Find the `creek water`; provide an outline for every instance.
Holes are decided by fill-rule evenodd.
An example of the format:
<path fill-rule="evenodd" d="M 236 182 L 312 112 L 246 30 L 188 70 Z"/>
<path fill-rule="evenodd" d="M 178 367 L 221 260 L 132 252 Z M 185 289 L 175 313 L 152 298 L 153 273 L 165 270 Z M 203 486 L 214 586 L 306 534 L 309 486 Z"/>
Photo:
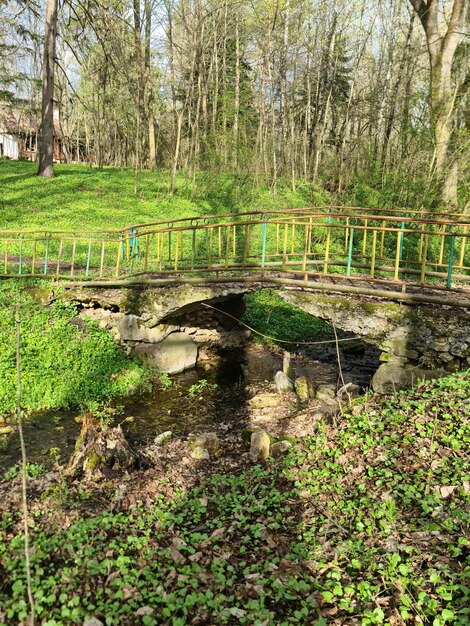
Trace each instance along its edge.
<path fill-rule="evenodd" d="M 199 367 L 172 377 L 173 384 L 167 390 L 156 386 L 152 391 L 121 402 L 115 401 L 114 406 L 122 405 L 114 418 L 114 423 L 122 423 L 123 429 L 129 440 L 137 445 L 142 445 L 150 441 L 158 434 L 167 430 L 182 436 L 215 422 L 238 424 L 245 408 L 250 389 L 273 380 L 275 373 L 282 368 L 282 350 L 271 350 L 259 344 L 249 343 L 244 348 L 221 351 L 217 366 L 208 370 Z M 29 462 L 49 466 L 53 464 L 55 455 L 59 454 L 62 462 L 66 462 L 72 453 L 81 426 L 76 420 L 79 411 L 59 410 L 29 417 L 25 420 L 24 433 Z M 321 384 L 340 384 L 335 343 L 292 349 L 292 369 L 295 377 L 305 375 L 317 386 Z M 345 382 L 353 382 L 365 388 L 369 385 L 371 377 L 379 365 L 378 350 L 359 340 L 341 344 L 340 353 L 341 370 Z M 19 462 L 20 458 L 19 438 L 17 432 L 9 436 L 0 437 L 0 478 L 5 470 Z"/>

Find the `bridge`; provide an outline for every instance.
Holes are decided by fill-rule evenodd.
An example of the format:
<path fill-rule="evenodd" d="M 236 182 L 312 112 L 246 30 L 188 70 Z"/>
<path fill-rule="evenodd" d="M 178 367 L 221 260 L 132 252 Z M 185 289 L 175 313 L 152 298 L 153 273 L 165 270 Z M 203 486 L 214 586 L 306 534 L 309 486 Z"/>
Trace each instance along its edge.
<path fill-rule="evenodd" d="M 63 284 L 95 287 L 205 283 L 258 282 L 296 286 L 316 290 L 362 294 L 404 301 L 444 303 L 467 307 L 470 303 L 470 216 L 454 213 L 437 215 L 421 211 L 387 210 L 351 207 L 325 206 L 285 211 L 257 211 L 133 225 L 123 229 L 75 233 L 63 231 L 0 231 L 0 277 L 39 277 L 53 279 Z"/>
<path fill-rule="evenodd" d="M 41 277 L 67 288 L 69 295 L 111 331 L 116 340 L 131 353 L 157 361 L 165 351 L 165 342 L 175 344 L 179 337 L 194 361 L 198 352 L 192 338 L 184 335 L 189 315 L 205 306 L 228 306 L 249 291 L 274 285 L 283 298 L 297 307 L 379 347 L 382 363 L 374 378 L 374 388 L 383 392 L 406 386 L 420 377 L 470 367 L 470 217 L 450 212 L 439 216 L 421 211 L 382 211 L 364 208 L 327 206 L 285 211 L 258 211 L 133 225 L 123 229 L 75 233 L 60 231 L 0 231 L 0 278 Z"/>

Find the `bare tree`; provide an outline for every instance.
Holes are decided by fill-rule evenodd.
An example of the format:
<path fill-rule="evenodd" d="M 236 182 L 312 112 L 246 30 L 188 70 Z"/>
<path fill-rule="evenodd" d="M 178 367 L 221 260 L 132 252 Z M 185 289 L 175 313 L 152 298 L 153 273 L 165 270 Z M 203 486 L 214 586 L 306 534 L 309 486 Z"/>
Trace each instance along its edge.
<path fill-rule="evenodd" d="M 449 168 L 447 160 L 454 123 L 454 108 L 456 91 L 453 93 L 451 78 L 452 68 L 455 54 L 463 32 L 468 8 L 468 0 L 455 0 L 451 3 L 450 16 L 448 23 L 444 20 L 439 0 L 410 0 L 421 22 L 425 33 L 430 62 L 431 74 L 430 99 L 435 142 L 434 152 L 431 166 L 437 177 L 443 180 L 443 199 L 446 203 L 457 204 L 456 185 L 452 184 L 445 180 L 446 175 L 455 175 L 455 166 Z"/>
<path fill-rule="evenodd" d="M 42 77 L 43 82 L 42 89 L 42 102 L 41 131 L 39 151 L 39 162 L 38 175 L 43 177 L 50 178 L 54 176 L 53 166 L 54 150 L 54 91 L 55 57 L 57 28 L 58 0 L 47 0 L 46 11 L 46 24 L 44 42 L 44 57 Z"/>

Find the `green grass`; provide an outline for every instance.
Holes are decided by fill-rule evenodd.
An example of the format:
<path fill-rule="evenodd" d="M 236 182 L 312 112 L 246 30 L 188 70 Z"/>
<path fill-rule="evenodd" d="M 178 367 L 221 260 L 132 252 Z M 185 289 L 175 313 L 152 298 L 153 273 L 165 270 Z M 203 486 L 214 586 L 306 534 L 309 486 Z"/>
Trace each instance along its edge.
<path fill-rule="evenodd" d="M 168 196 L 169 173 L 165 171 L 150 172 L 144 171 L 138 173 L 136 194 L 134 171 L 130 169 L 108 168 L 101 170 L 83 165 L 54 165 L 55 177 L 49 180 L 36 176 L 36 164 L 28 162 L 19 162 L 0 160 L 0 229 L 68 229 L 73 230 L 118 228 L 134 224 L 196 216 L 205 214 L 214 215 L 221 213 L 263 209 L 302 207 L 326 202 L 328 198 L 325 193 L 312 192 L 310 186 L 300 187 L 296 193 L 292 193 L 287 184 L 280 183 L 278 194 L 274 197 L 266 185 L 255 186 L 253 180 L 229 175 L 198 173 L 194 184 L 181 173 L 177 177 L 175 195 Z"/>
<path fill-rule="evenodd" d="M 78 406 L 86 408 L 118 396 L 129 396 L 140 388 L 149 386 L 150 372 L 142 363 L 128 358 L 120 348 L 115 345 L 110 335 L 91 320 L 82 320 L 76 317 L 76 307 L 70 303 L 58 301 L 47 308 L 36 303 L 24 290 L 21 297 L 21 343 L 22 407 L 27 411 L 33 411 Z M 14 305 L 17 300 L 17 292 L 10 281 L 0 284 L 0 299 L 4 306 L 0 306 L 0 415 L 13 413 L 16 401 L 16 355 Z"/>
<path fill-rule="evenodd" d="M 102 495 L 97 498 L 101 511 L 82 512 L 82 517 L 63 528 L 56 527 L 57 515 L 46 504 L 35 508 L 31 561 L 38 622 L 44 626 L 80 624 L 93 615 L 108 626 L 209 624 L 257 626 L 386 625 L 463 626 L 469 623 L 470 592 L 468 463 L 470 370 L 388 397 L 369 399 L 363 409 L 345 415 L 338 427 L 322 425 L 314 436 L 295 447 L 284 461 L 235 468 L 231 458 L 225 471 L 221 461 L 215 474 L 204 476 L 204 466 L 198 468 L 200 484 L 185 491 L 172 487 L 172 499 L 167 491 L 175 476 L 151 478 L 153 503 L 132 504 L 121 511 L 107 507 Z M 27 615 L 22 534 L 18 529 L 19 514 L 16 510 L 0 522 L 0 624 L 20 623 Z M 67 488 L 59 486 L 62 502 L 67 500 Z"/>
<path fill-rule="evenodd" d="M 306 340 L 314 337 L 328 335 L 331 331 L 331 326 L 326 322 L 310 315 L 286 302 L 275 289 L 264 289 L 244 297 L 246 308 L 242 321 L 260 333 L 253 336 L 254 340 L 263 340 L 263 334 L 266 341 L 266 336 L 279 340 L 293 342 Z"/>

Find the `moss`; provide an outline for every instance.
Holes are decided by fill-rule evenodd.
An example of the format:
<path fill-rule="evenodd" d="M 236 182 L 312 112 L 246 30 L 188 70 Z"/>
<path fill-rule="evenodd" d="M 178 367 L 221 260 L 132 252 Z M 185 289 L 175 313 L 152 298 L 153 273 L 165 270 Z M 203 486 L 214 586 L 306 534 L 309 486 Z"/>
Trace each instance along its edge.
<path fill-rule="evenodd" d="M 90 471 L 94 471 L 94 470 L 97 466 L 101 465 L 105 462 L 104 458 L 95 453 L 93 453 L 88 457 L 87 462 L 87 467 Z"/>
<path fill-rule="evenodd" d="M 254 430 L 250 429 L 243 429 L 242 434 L 242 440 L 244 443 L 248 443 L 250 442 L 252 433 L 255 432 Z"/>
<path fill-rule="evenodd" d="M 122 290 L 125 292 L 122 299 L 121 304 L 121 310 L 127 314 L 140 315 L 142 311 L 147 299 L 145 290 L 136 287 L 134 288 L 126 289 Z"/>
<path fill-rule="evenodd" d="M 295 445 L 298 440 L 292 437 L 284 436 L 286 435 L 279 436 L 275 436 L 268 433 L 269 438 L 271 444 L 276 443 L 283 441 L 287 441 L 293 445 Z M 242 430 L 242 441 L 245 443 L 250 443 L 251 439 L 251 435 L 256 432 L 259 432 L 259 429 L 249 429 L 247 428 Z"/>
<path fill-rule="evenodd" d="M 373 315 L 384 312 L 388 314 L 397 315 L 401 314 L 399 303 L 382 301 L 372 302 L 347 295 L 341 296 L 320 295 L 315 292 L 304 291 L 293 294 L 289 292 L 290 299 L 300 306 L 303 305 L 307 306 L 312 304 L 328 307 L 332 307 L 338 310 L 352 311 L 356 313 L 364 312 L 369 315 Z"/>
<path fill-rule="evenodd" d="M 25 289 L 32 298 L 36 304 L 43 305 L 47 305 L 52 299 L 54 295 L 54 290 L 50 287 L 31 287 Z"/>

